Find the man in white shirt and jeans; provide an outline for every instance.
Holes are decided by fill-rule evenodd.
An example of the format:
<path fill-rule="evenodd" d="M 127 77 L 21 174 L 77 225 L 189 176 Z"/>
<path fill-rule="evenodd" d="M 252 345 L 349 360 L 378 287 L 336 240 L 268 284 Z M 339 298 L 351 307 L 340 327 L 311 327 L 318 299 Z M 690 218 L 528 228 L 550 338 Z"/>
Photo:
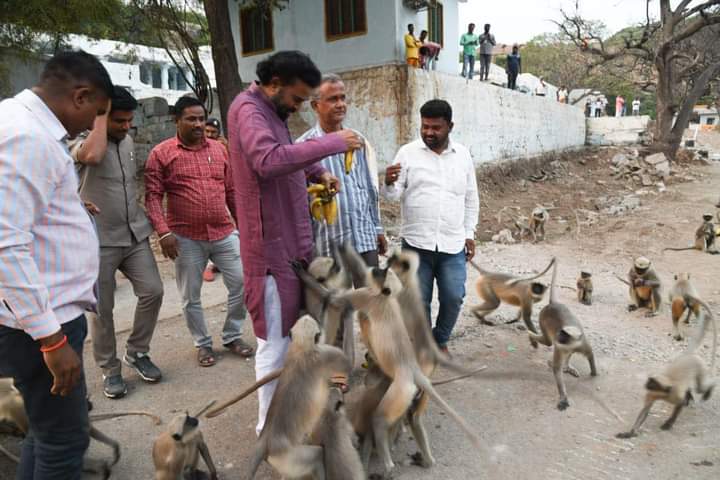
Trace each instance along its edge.
<path fill-rule="evenodd" d="M 428 320 L 430 321 L 434 281 L 438 283 L 439 310 L 433 335 L 441 350 L 447 353 L 447 343 L 460 312 L 465 294 L 466 262 L 473 258 L 475 249 L 474 235 L 479 213 L 479 200 L 473 159 L 466 147 L 449 139 L 449 134 L 453 128 L 451 107 L 445 100 L 430 100 L 421 107 L 421 138 L 401 147 L 396 156 L 394 164 L 387 168 L 382 194 L 389 200 L 400 200 L 402 217 L 401 235 L 404 248 L 416 251 L 420 259 L 418 275 Z"/>

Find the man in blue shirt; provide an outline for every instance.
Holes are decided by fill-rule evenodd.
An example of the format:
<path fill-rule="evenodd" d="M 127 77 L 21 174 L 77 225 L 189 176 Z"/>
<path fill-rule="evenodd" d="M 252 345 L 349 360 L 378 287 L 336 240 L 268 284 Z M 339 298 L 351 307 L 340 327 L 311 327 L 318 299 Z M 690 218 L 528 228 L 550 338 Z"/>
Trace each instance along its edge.
<path fill-rule="evenodd" d="M 521 71 L 521 60 L 518 46 L 514 44 L 511 54 L 507 55 L 507 62 L 506 71 L 508 78 L 508 88 L 512 90 L 516 89 L 516 85 L 517 77 Z"/>
<path fill-rule="evenodd" d="M 387 247 L 387 243 L 380 221 L 378 201 L 378 180 L 377 165 L 374 152 L 365 139 L 365 147 L 354 152 L 354 160 L 349 173 L 345 172 L 344 153 L 336 154 L 322 159 L 322 166 L 340 179 L 341 188 L 336 198 L 338 209 L 338 216 L 336 222 L 330 225 L 323 221 L 313 220 L 313 231 L 316 251 L 323 255 L 329 255 L 331 242 L 339 244 L 349 240 L 369 266 L 378 266 L 378 254 L 384 254 Z M 318 117 L 318 124 L 303 134 L 297 141 L 298 143 L 342 129 L 347 110 L 345 87 L 339 76 L 332 74 L 325 74 L 311 104 Z"/>

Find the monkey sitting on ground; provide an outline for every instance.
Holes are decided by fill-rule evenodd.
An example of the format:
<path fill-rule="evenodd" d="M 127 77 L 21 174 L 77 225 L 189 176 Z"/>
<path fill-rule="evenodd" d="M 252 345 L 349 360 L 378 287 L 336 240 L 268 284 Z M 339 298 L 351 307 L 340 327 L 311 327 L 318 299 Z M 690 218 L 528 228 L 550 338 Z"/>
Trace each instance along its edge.
<path fill-rule="evenodd" d="M 557 408 L 564 411 L 569 405 L 562 372 L 566 372 L 578 378 L 579 372 L 569 365 L 570 357 L 575 353 L 580 353 L 586 357 L 589 363 L 592 377 L 597 375 L 594 354 L 581 325 L 579 321 L 565 305 L 558 303 L 555 294 L 555 288 L 557 273 L 557 263 L 555 261 L 550 288 L 549 304 L 540 311 L 539 318 L 539 324 L 542 333 L 538 335 L 532 332 L 528 332 L 530 341 L 533 347 L 537 348 L 537 342 L 554 347 L 552 367 L 560 397 Z"/>
<path fill-rule="evenodd" d="M 695 241 L 693 246 L 681 248 L 671 248 L 673 247 L 664 248 L 663 251 L 674 251 L 697 250 L 706 252 L 712 254 L 718 254 L 720 253 L 715 242 L 716 238 L 716 231 L 715 226 L 712 221 L 714 216 L 708 212 L 703 215 L 703 223 L 697 229 L 695 233 Z"/>
<path fill-rule="evenodd" d="M 578 301 L 585 305 L 592 305 L 592 297 L 593 289 L 592 276 L 590 272 L 581 271 L 579 279 L 578 277 L 577 282 L 577 287 Z"/>
<path fill-rule="evenodd" d="M 684 323 L 689 323 L 690 315 L 694 314 L 695 318 L 699 320 L 702 315 L 700 298 L 694 286 L 690 281 L 690 273 L 678 273 L 674 278 L 676 281 L 669 293 L 669 298 L 671 305 L 671 313 L 673 325 L 672 330 L 672 335 L 675 340 L 682 340 L 684 337 L 679 324 L 682 317 L 687 309 L 687 316 Z"/>
<path fill-rule="evenodd" d="M 21 436 L 27 435 L 29 427 L 29 421 L 24 406 L 24 402 L 20 393 L 15 387 L 11 378 L 0 378 L 0 426 L 7 426 L 10 433 L 17 434 Z M 96 428 L 91 423 L 89 427 L 89 434 L 91 438 L 112 448 L 114 456 L 110 462 L 84 458 L 83 471 L 100 475 L 105 479 L 109 478 L 113 466 L 119 461 L 121 453 L 119 443 Z M 156 425 L 161 424 L 160 417 L 146 412 L 134 411 L 132 412 L 121 412 L 89 415 L 90 422 L 105 420 L 124 416 L 137 415 L 148 416 L 153 419 Z M 16 463 L 19 463 L 19 458 L 0 447 L 0 451 Z"/>
<path fill-rule="evenodd" d="M 461 427 L 474 443 L 479 448 L 479 439 L 466 423 L 445 401 L 437 392 L 418 364 L 413 347 L 403 321 L 397 297 L 402 289 L 402 285 L 396 274 L 389 268 L 381 269 L 376 267 L 367 270 L 366 287 L 350 291 L 341 297 L 333 298 L 331 294 L 301 269 L 297 272 L 307 289 L 311 288 L 328 297 L 333 302 L 350 302 L 355 310 L 365 315 L 358 315 L 363 339 L 377 365 L 391 381 L 390 385 L 373 415 L 372 428 L 376 445 L 387 475 L 394 467 L 389 448 L 389 434 L 392 427 L 409 409 L 418 391 L 423 390 L 445 410 Z"/>
<path fill-rule="evenodd" d="M 708 321 L 703 314 L 699 332 L 685 352 L 670 363 L 661 374 L 650 376 L 645 385 L 646 393 L 644 406 L 630 431 L 617 434 L 617 438 L 629 438 L 637 435 L 637 431 L 645 421 L 654 402 L 660 400 L 670 403 L 675 407 L 669 419 L 661 427 L 664 431 L 672 428 L 683 407 L 688 406 L 693 399 L 692 391 L 694 386 L 697 393 L 701 395 L 704 401 L 710 398 L 715 384 L 707 380 L 708 375 L 714 371 L 716 359 L 718 334 L 715 318 L 708 304 L 698 298 L 694 299 L 705 310 L 713 329 L 710 368 L 706 368 L 702 360 L 695 352 L 702 344 L 707 331 Z"/>
<path fill-rule="evenodd" d="M 329 390 L 328 401 L 321 418 L 311 437 L 311 444 L 321 446 L 323 450 L 323 460 L 326 480 L 362 480 L 366 478 L 364 469 L 357 451 L 354 446 L 352 440 L 355 434 L 347 416 L 343 394 L 339 388 L 334 387 Z"/>
<path fill-rule="evenodd" d="M 529 331 L 537 333 L 537 330 L 532 321 L 532 305 L 542 300 L 547 287 L 541 283 L 532 281 L 542 276 L 551 268 L 554 262 L 554 257 L 547 267 L 540 273 L 528 278 L 516 278 L 511 275 L 485 271 L 473 261 L 469 262 L 480 274 L 476 282 L 476 288 L 479 296 L 484 300 L 482 304 L 472 307 L 471 312 L 484 324 L 493 326 L 496 325 L 484 318 L 498 308 L 501 302 L 520 307 L 517 318 L 508 323 L 517 322 L 521 317 Z"/>
<path fill-rule="evenodd" d="M 217 472 L 199 427 L 199 419 L 202 414 L 213 405 L 214 401 L 192 416 L 186 413 L 176 416 L 169 424 L 167 430 L 159 435 L 153 445 L 152 455 L 155 468 L 155 480 L 200 480 L 207 478 L 206 474 L 198 469 L 199 458 L 201 455 L 210 472 L 209 476 L 210 480 L 218 480 Z"/>
<path fill-rule="evenodd" d="M 537 206 L 532 212 L 530 217 L 529 226 L 534 238 L 534 242 L 538 240 L 545 240 L 545 225 L 549 218 L 549 214 L 547 210 L 543 207 Z"/>
<path fill-rule="evenodd" d="M 642 307 L 648 307 L 649 311 L 646 316 L 656 316 L 659 312 L 662 304 L 661 289 L 661 282 L 655 271 L 651 268 L 651 264 L 650 260 L 644 257 L 638 257 L 634 262 L 633 266 L 628 273 L 628 281 L 616 275 L 619 280 L 628 285 L 631 302 L 628 306 L 628 311 L 634 311 Z"/>
<path fill-rule="evenodd" d="M 316 427 L 328 400 L 330 388 L 330 378 L 339 374 L 347 377 L 352 369 L 350 363 L 341 350 L 333 346 L 318 343 L 321 335 L 319 325 L 311 316 L 303 315 L 290 330 L 291 341 L 284 368 L 274 372 L 259 380 L 246 391 L 207 413 L 208 417 L 216 416 L 231 404 L 243 398 L 263 384 L 278 377 L 278 383 L 269 408 L 266 422 L 260 434 L 251 465 L 249 478 L 254 478 L 260 464 L 264 459 L 284 477 L 295 478 L 310 475 L 324 476 L 323 448 L 303 443 Z"/>

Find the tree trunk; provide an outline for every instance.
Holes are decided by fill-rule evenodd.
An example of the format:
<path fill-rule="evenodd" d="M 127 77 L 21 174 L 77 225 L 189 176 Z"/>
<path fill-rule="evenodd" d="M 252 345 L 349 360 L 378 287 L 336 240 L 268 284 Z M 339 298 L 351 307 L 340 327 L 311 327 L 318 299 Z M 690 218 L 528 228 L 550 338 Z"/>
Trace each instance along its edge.
<path fill-rule="evenodd" d="M 221 116 L 221 121 L 226 132 L 227 113 L 230 105 L 235 97 L 242 89 L 230 19 L 228 0 L 203 0 L 204 7 L 211 39 L 211 44 Z"/>
<path fill-rule="evenodd" d="M 672 147 L 674 140 L 671 135 L 675 110 L 672 80 L 672 65 L 667 60 L 669 57 L 669 53 L 659 53 L 654 64 L 658 74 L 656 90 L 656 116 L 655 129 L 653 143 L 650 148 L 654 151 L 663 152 L 672 160 L 678 146 Z M 679 145 L 679 138 L 677 141 Z"/>

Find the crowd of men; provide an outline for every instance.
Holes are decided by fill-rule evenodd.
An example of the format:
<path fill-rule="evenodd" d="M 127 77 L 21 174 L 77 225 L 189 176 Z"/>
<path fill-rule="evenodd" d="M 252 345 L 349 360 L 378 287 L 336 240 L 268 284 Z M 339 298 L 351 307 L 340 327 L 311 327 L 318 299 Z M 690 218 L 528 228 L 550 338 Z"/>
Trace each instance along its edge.
<path fill-rule="evenodd" d="M 220 339 L 224 348 L 240 357 L 254 356 L 257 379 L 282 366 L 289 343 L 288 332 L 302 310 L 301 285 L 289 261 L 310 262 L 314 251 L 324 255 L 333 243 L 351 242 L 369 266 L 376 265 L 388 248 L 379 211 L 379 196 L 402 203 L 401 247 L 417 251 L 421 259 L 419 277 L 428 318 L 435 282 L 440 306 L 432 335 L 445 352 L 465 295 L 466 261 L 473 257 L 479 201 L 473 162 L 468 149 L 449 138 L 453 127 L 451 106 L 443 100 L 431 100 L 422 106 L 420 138 L 400 148 L 394 160 L 377 158 L 370 139 L 345 124 L 348 98 L 341 77 L 322 74 L 306 54 L 283 50 L 257 64 L 257 81 L 235 98 L 227 115 L 227 141 L 199 99 L 182 96 L 174 107 L 176 135 L 156 145 L 147 159 L 136 159 L 130 131 L 137 102 L 127 90 L 114 86 L 98 59 L 84 52 L 61 52 L 48 61 L 36 86 L 0 102 L 0 376 L 12 377 L 25 402 L 31 430 L 24 443 L 18 479 L 79 479 L 89 439 L 88 407 L 82 356 L 88 325 L 85 312 L 96 311 L 90 326 L 94 359 L 102 372 L 104 394 L 113 399 L 126 395 L 113 318 L 116 271 L 128 277 L 137 300 L 133 324 L 121 360 L 147 382 L 161 381 L 161 370 L 150 358 L 150 347 L 163 299 L 163 284 L 149 240 L 154 231 L 164 256 L 173 261 L 184 315 L 199 365 L 208 368 L 216 363 L 212 337 L 204 317 L 201 299 L 202 282 L 218 270 L 228 291 L 228 308 Z M 331 225 L 310 218 L 307 183 L 321 183 L 337 192 L 338 220 Z M 287 118 L 309 99 L 318 123 L 294 142 L 288 129 Z M 257 432 L 262 429 L 274 388 L 272 383 L 260 388 Z M 243 338 L 243 324 L 249 312 L 257 342 L 255 349 Z M 145 209 L 136 200 L 141 186 L 135 176 L 144 165 Z M 349 172 L 344 163 L 345 152 L 353 150 L 355 159 Z M 378 162 L 390 164 L 380 182 Z"/>

